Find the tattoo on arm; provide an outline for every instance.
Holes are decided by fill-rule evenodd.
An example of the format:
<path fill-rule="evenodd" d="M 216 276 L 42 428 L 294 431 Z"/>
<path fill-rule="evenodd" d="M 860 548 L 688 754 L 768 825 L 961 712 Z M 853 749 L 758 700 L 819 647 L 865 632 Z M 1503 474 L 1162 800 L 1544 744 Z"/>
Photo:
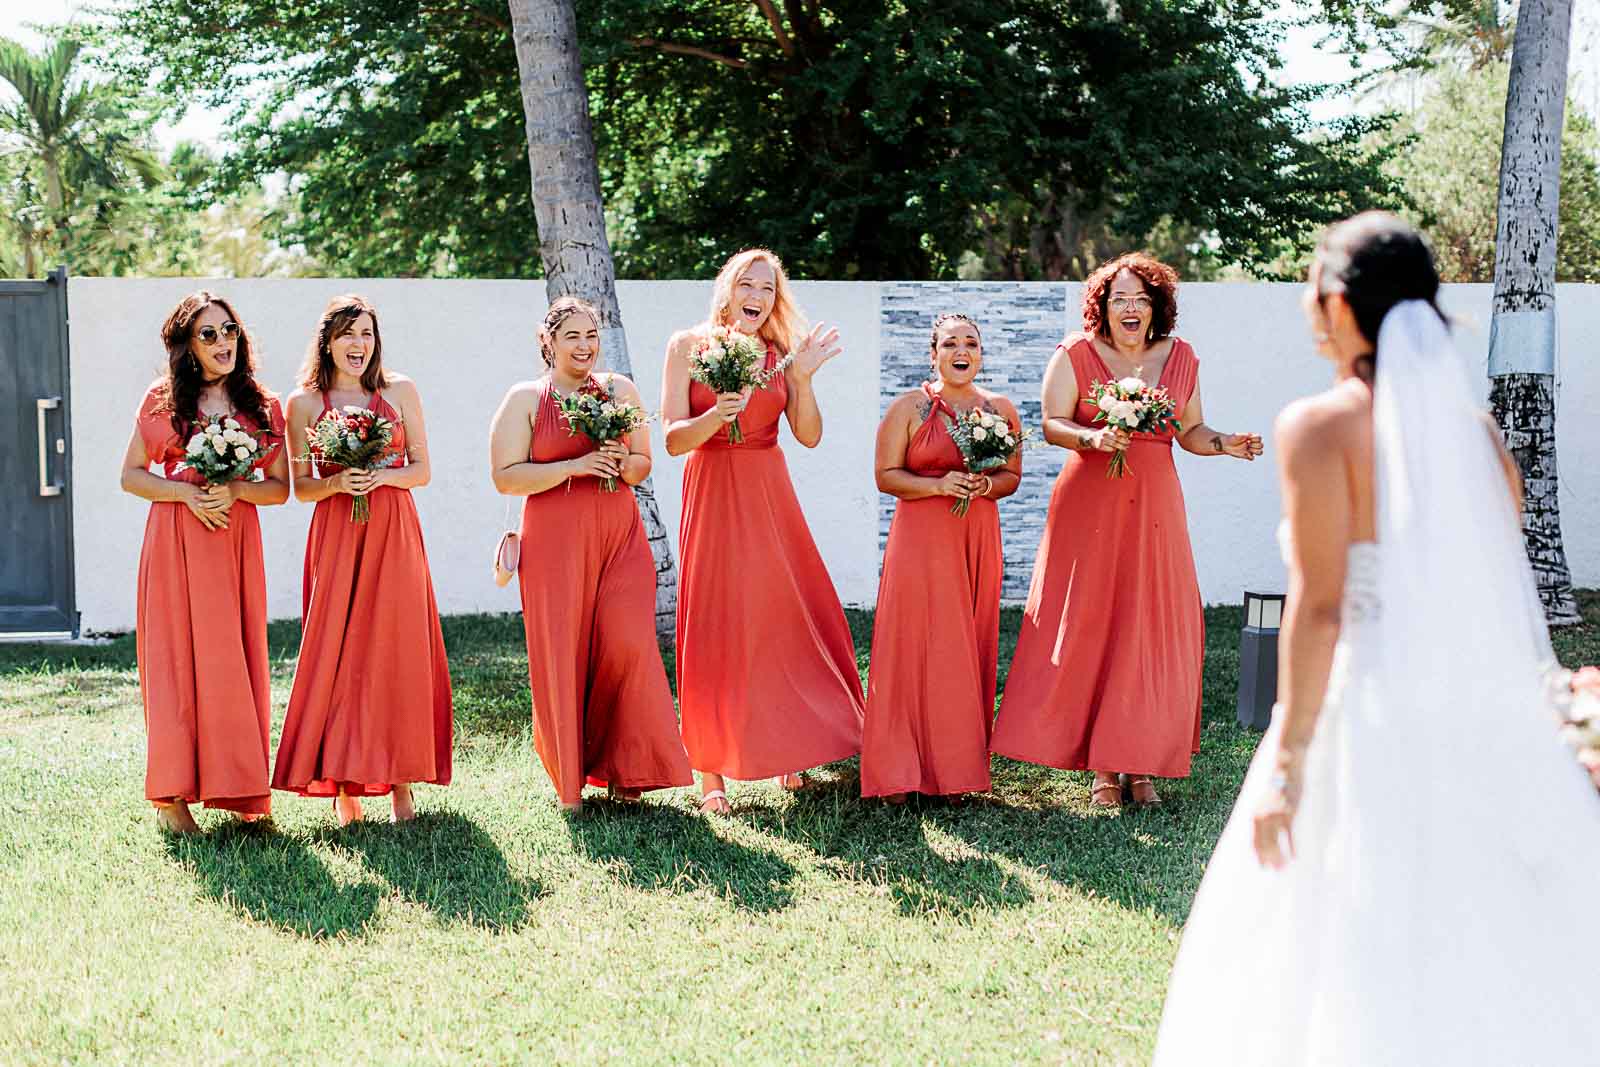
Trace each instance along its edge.
<path fill-rule="evenodd" d="M 1216 454 L 1222 454 L 1224 451 L 1223 441 L 1221 436 L 1217 434 L 1213 434 L 1211 438 L 1211 444 Z"/>
<path fill-rule="evenodd" d="M 925 422 L 931 413 L 932 405 L 926 398 L 917 402 L 916 408 L 919 422 Z"/>

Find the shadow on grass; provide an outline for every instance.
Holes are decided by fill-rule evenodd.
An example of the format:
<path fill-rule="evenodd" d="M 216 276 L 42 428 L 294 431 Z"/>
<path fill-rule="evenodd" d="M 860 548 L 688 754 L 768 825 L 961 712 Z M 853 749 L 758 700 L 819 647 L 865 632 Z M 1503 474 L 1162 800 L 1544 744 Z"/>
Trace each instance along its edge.
<path fill-rule="evenodd" d="M 583 815 L 565 820 L 574 845 L 583 855 L 609 868 L 620 880 L 639 889 L 689 895 L 713 895 L 740 910 L 761 913 L 780 911 L 793 904 L 796 868 L 774 852 L 750 847 L 718 835 L 706 818 L 662 802 L 628 805 L 590 800 Z"/>
<path fill-rule="evenodd" d="M 1035 899 L 1029 887 L 988 854 L 951 832 L 947 824 L 964 818 L 965 810 L 938 799 L 913 799 L 902 807 L 859 798 L 859 779 L 846 764 L 815 775 L 813 786 L 795 795 L 790 806 L 758 813 L 751 824 L 763 831 L 807 847 L 823 859 L 822 867 L 837 877 L 884 887 L 903 916 L 965 915 L 989 909 L 1023 907 Z"/>
<path fill-rule="evenodd" d="M 359 935 L 368 927 L 377 909 L 381 890 L 370 882 L 342 886 L 334 878 L 322 859 L 299 838 L 279 832 L 268 823 L 251 826 L 231 823 L 209 833 L 183 836 L 167 835 L 165 845 L 169 856 L 193 875 L 205 894 L 255 920 L 302 937 L 320 939 L 341 935 Z"/>
<path fill-rule="evenodd" d="M 408 900 L 425 907 L 446 923 L 461 923 L 491 929 L 512 929 L 526 921 L 529 903 L 544 894 L 538 882 L 512 875 L 503 853 L 490 836 L 468 818 L 453 812 L 428 812 L 401 826 L 369 819 L 340 831 L 325 829 L 328 839 L 358 855 L 368 869 L 381 876 Z"/>

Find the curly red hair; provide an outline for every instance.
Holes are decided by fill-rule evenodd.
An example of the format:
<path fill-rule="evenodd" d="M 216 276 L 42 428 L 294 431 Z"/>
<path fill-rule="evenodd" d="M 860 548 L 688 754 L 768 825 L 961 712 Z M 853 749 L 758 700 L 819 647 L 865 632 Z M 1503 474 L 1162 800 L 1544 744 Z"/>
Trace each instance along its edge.
<path fill-rule="evenodd" d="M 1141 280 L 1153 306 L 1149 341 L 1159 340 L 1171 335 L 1177 320 L 1177 300 L 1178 274 L 1173 268 L 1141 251 L 1123 255 L 1100 266 L 1085 280 L 1082 301 L 1082 320 L 1084 332 L 1108 337 L 1107 300 L 1113 280 L 1125 268 Z"/>

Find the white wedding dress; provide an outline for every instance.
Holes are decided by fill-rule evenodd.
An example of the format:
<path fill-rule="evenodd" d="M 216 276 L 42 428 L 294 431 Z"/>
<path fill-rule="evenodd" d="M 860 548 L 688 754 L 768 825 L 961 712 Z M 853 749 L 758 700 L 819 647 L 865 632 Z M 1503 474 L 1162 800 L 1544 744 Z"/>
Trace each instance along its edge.
<path fill-rule="evenodd" d="M 1155 1060 L 1158 1065 L 1600 1065 L 1600 798 L 1558 735 L 1543 675 L 1552 657 L 1522 543 L 1491 442 L 1444 327 L 1427 304 L 1405 303 L 1389 313 L 1380 332 L 1374 401 L 1379 542 L 1350 545 L 1339 640 L 1325 703 L 1306 757 L 1302 801 L 1294 825 L 1295 858 L 1279 872 L 1261 869 L 1254 854 L 1252 818 L 1272 773 L 1277 724 L 1264 737 L 1197 895 L 1170 984 Z"/>

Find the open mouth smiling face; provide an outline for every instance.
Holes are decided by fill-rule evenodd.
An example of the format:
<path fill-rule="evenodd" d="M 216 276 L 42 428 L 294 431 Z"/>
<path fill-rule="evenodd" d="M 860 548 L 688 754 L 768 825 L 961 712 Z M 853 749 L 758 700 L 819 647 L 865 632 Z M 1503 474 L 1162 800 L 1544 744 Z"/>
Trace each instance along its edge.
<path fill-rule="evenodd" d="M 949 384 L 966 385 L 973 381 L 982 368 L 982 354 L 981 341 L 977 330 L 970 324 L 960 321 L 956 321 L 940 330 L 935 355 L 939 377 Z"/>
<path fill-rule="evenodd" d="M 776 276 L 771 265 L 763 260 L 755 260 L 735 282 L 729 308 L 729 315 L 735 327 L 744 332 L 753 334 L 760 330 L 770 316 L 776 299 Z"/>
<path fill-rule="evenodd" d="M 1153 317 L 1153 301 L 1142 279 L 1130 270 L 1123 269 L 1113 280 L 1107 299 L 1107 321 L 1115 338 L 1125 343 L 1140 343 L 1147 337 Z"/>
<path fill-rule="evenodd" d="M 600 349 L 600 337 L 597 325 L 589 316 L 580 312 L 573 312 L 558 326 L 555 342 L 556 365 L 566 364 L 575 376 L 584 376 L 592 370 L 599 357 Z"/>
<path fill-rule="evenodd" d="M 371 316 L 364 311 L 352 322 L 347 330 L 333 338 L 329 346 L 336 366 L 351 376 L 359 378 L 375 354 L 376 344 L 376 335 Z"/>
<path fill-rule="evenodd" d="M 225 377 L 233 371 L 237 358 L 239 328 L 221 305 L 211 305 L 203 310 L 196 320 L 193 327 L 191 350 L 199 362 L 204 377 L 209 381 Z"/>

